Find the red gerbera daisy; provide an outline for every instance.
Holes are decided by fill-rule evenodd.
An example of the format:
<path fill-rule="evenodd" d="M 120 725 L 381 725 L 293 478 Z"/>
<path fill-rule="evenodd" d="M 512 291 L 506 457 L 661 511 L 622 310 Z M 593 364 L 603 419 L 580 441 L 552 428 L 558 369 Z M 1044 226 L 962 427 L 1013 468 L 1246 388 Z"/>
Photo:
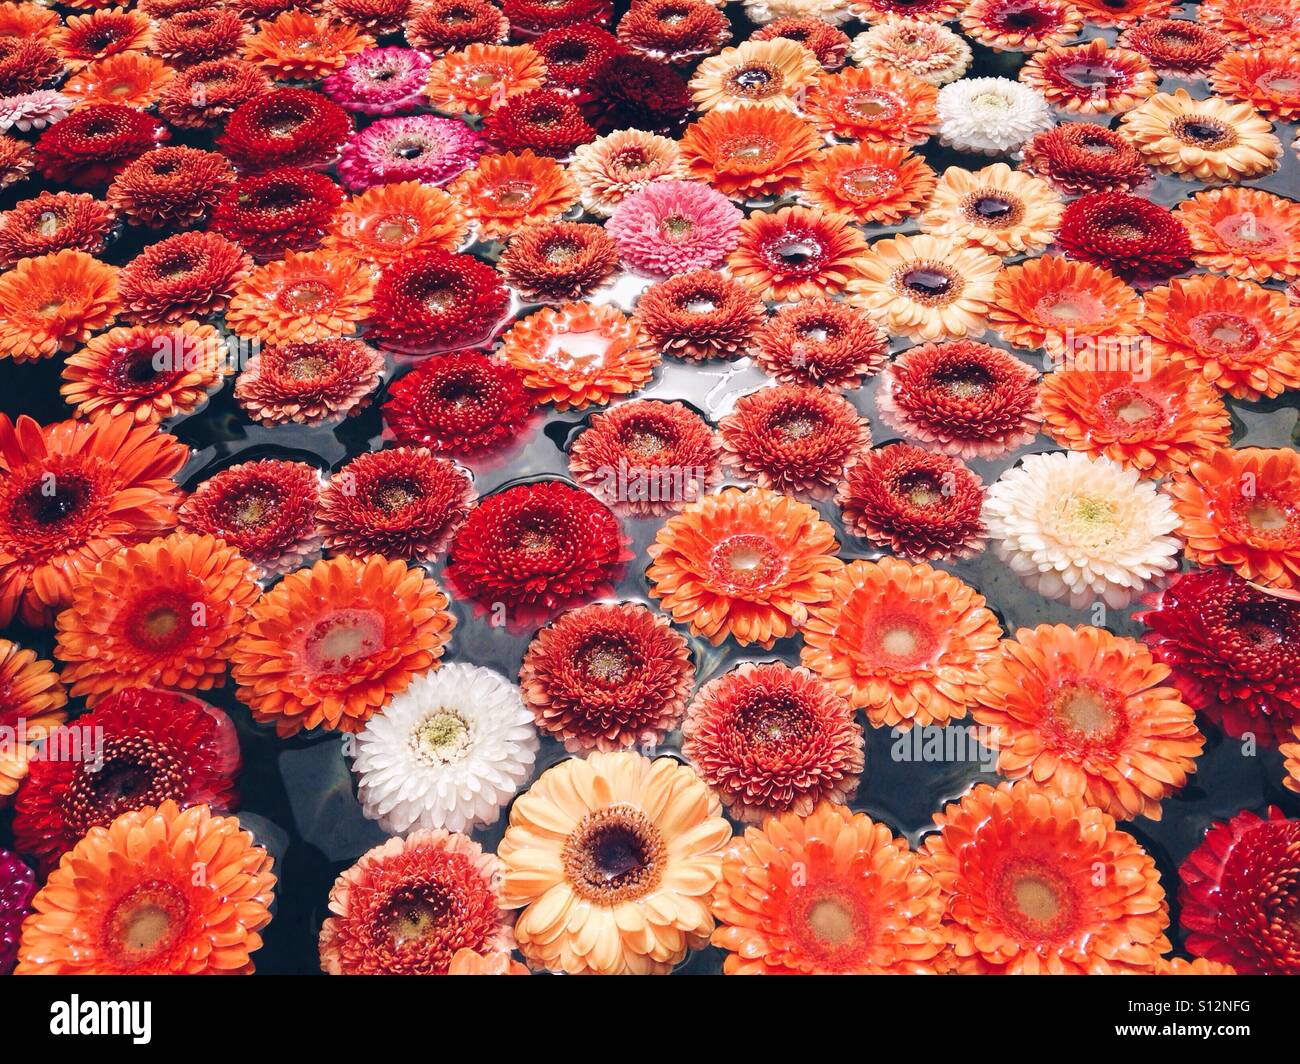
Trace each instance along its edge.
<path fill-rule="evenodd" d="M 31 258 L 68 249 L 86 252 L 93 255 L 101 252 L 115 223 L 113 210 L 90 194 L 46 191 L 31 199 L 21 201 L 11 210 L 0 215 L 0 268 L 8 269 L 24 258 Z"/>
<path fill-rule="evenodd" d="M 216 140 L 220 148 L 242 169 L 261 170 L 282 166 L 315 166 L 331 162 L 352 131 L 352 122 L 346 111 L 319 93 L 297 88 L 285 88 L 256 97 L 238 106 L 229 117 L 223 135 Z"/>
<path fill-rule="evenodd" d="M 173 126 L 186 129 L 204 129 L 214 125 L 242 104 L 270 91 L 270 79 L 255 65 L 238 59 L 229 58 L 203 62 L 182 71 L 168 81 L 159 95 L 157 112 Z"/>
<path fill-rule="evenodd" d="M 619 265 L 618 245 L 601 226 L 590 224 L 561 221 L 527 226 L 511 238 L 499 261 L 500 268 L 506 280 L 526 299 L 539 302 L 562 302 L 580 299 L 609 280 Z"/>
<path fill-rule="evenodd" d="M 41 135 L 36 145 L 37 166 L 47 179 L 81 188 L 93 188 L 105 184 L 131 160 L 168 138 L 165 125 L 140 110 L 112 104 L 88 104 L 77 108 L 66 118 L 48 127 Z"/>
<path fill-rule="evenodd" d="M 757 332 L 755 358 L 761 369 L 783 382 L 812 384 L 842 389 L 858 387 L 863 379 L 873 376 L 885 365 L 888 355 L 888 338 L 864 310 L 846 303 L 827 300 L 814 300 L 783 307 Z"/>
<path fill-rule="evenodd" d="M 248 26 L 236 11 L 214 6 L 178 12 L 160 21 L 156 28 L 151 52 L 175 66 L 190 66 L 202 62 L 226 58 L 241 50 L 248 34 Z"/>
<path fill-rule="evenodd" d="M 1163 280 L 1182 272 L 1190 266 L 1191 244 L 1186 230 L 1170 210 L 1145 198 L 1119 193 L 1096 193 L 1083 196 L 1066 207 L 1056 240 L 1067 255 L 1111 270 L 1126 279 Z"/>
<path fill-rule="evenodd" d="M 836 498 L 842 508 L 846 527 L 861 537 L 911 559 L 963 558 L 972 556 L 984 547 L 985 527 L 981 519 L 983 488 L 979 478 L 957 459 L 899 442 L 868 452 L 850 468 Z"/>
<path fill-rule="evenodd" d="M 621 18 L 617 27 L 618 39 L 631 50 L 655 59 L 673 63 L 682 63 L 714 52 L 731 38 L 731 26 L 725 14 L 710 0 L 639 0 Z"/>
<path fill-rule="evenodd" d="M 137 687 L 108 697 L 68 726 L 70 732 L 56 754 L 49 748 L 31 759 L 28 776 L 15 801 L 14 833 L 16 847 L 38 859 L 46 873 L 93 827 L 108 825 L 120 814 L 171 799 L 181 807 L 202 804 L 224 813 L 236 802 L 234 786 L 240 763 L 239 745 L 233 724 L 223 712 L 191 696 Z"/>
<path fill-rule="evenodd" d="M 53 39 L 62 57 L 75 69 L 92 61 L 127 52 L 140 52 L 150 45 L 153 32 L 152 21 L 142 12 L 129 10 L 125 7 L 106 7 L 81 15 L 70 15 L 62 29 L 55 32 Z"/>
<path fill-rule="evenodd" d="M 532 46 L 545 60 L 547 84 L 586 94 L 595 75 L 613 55 L 626 54 L 626 48 L 608 31 L 594 25 L 579 24 L 551 29 L 531 41 Z"/>
<path fill-rule="evenodd" d="M 1226 51 L 1230 42 L 1224 35 L 1198 22 L 1182 19 L 1147 19 L 1124 30 L 1117 41 L 1121 46 L 1145 56 L 1157 72 L 1167 76 L 1189 77 L 1203 74 L 1211 68 Z"/>
<path fill-rule="evenodd" d="M 483 133 L 499 147 L 505 150 L 530 149 L 544 154 L 563 156 L 579 145 L 594 139 L 595 132 L 584 119 L 576 103 L 566 94 L 557 89 L 537 88 L 511 95 L 488 113 L 483 126 Z"/>
<path fill-rule="evenodd" d="M 259 258 L 275 257 L 288 250 L 302 251 L 316 248 L 323 238 L 333 215 L 343 201 L 343 192 L 332 179 L 323 174 L 295 167 L 282 167 L 263 173 L 241 177 L 226 192 L 215 208 L 210 225 L 211 231 L 235 240 Z"/>
<path fill-rule="evenodd" d="M 766 318 L 763 303 L 750 287 L 712 270 L 700 269 L 669 278 L 648 288 L 638 300 L 635 317 L 643 332 L 662 353 L 693 360 L 716 358 L 736 358 L 748 352 L 755 333 Z"/>
<path fill-rule="evenodd" d="M 774 212 L 755 212 L 739 226 L 739 242 L 728 258 L 728 267 L 734 277 L 754 287 L 763 298 L 784 302 L 824 296 L 841 292 L 850 279 L 857 276 L 856 259 L 867 251 L 866 239 L 844 217 L 796 206 L 782 208 Z"/>
<path fill-rule="evenodd" d="M 611 0 L 502 0 L 502 10 L 514 30 L 537 35 L 554 25 L 607 25 L 611 18 L 613 6 Z"/>
<path fill-rule="evenodd" d="M 384 365 L 383 355 L 359 340 L 341 338 L 328 339 L 266 347 L 253 356 L 240 374 L 234 389 L 235 399 L 251 418 L 267 425 L 295 422 L 312 426 L 330 419 L 359 413 L 379 384 Z"/>
<path fill-rule="evenodd" d="M 486 0 L 423 0 L 406 23 L 406 36 L 409 44 L 439 56 L 474 43 L 504 43 L 510 30 L 509 22 L 498 8 Z"/>
<path fill-rule="evenodd" d="M 795 41 L 812 51 L 823 68 L 829 71 L 837 69 L 843 65 L 850 43 L 849 37 L 839 29 L 820 18 L 808 16 L 787 16 L 770 22 L 752 35 L 751 39 L 763 41 L 779 38 Z"/>
<path fill-rule="evenodd" d="M 224 309 L 238 284 L 252 267 L 252 259 L 243 248 L 214 233 L 180 233 L 147 247 L 120 271 L 118 282 L 119 295 L 126 318 L 143 323 L 202 318 Z"/>
<path fill-rule="evenodd" d="M 435 350 L 453 350 L 479 344 L 489 339 L 503 321 L 509 305 L 509 293 L 495 269 L 471 255 L 437 250 L 400 259 L 384 268 L 374 293 L 369 332 L 382 346 L 409 353 L 425 353 Z"/>
<path fill-rule="evenodd" d="M 617 54 L 608 58 L 588 83 L 586 95 L 594 124 L 602 131 L 631 128 L 668 135 L 679 128 L 694 107 L 686 81 L 670 67 L 647 57 L 629 54 Z"/>
<path fill-rule="evenodd" d="M 1135 146 L 1119 132 L 1094 123 L 1072 122 L 1062 124 L 1036 134 L 1023 149 L 1022 169 L 1047 181 L 1061 194 L 1072 196 L 1090 193 L 1118 192 L 1128 193 L 1151 179 L 1151 171 Z"/>
<path fill-rule="evenodd" d="M 106 195 L 107 202 L 132 224 L 156 228 L 184 229 L 197 225 L 234 183 L 235 175 L 226 158 L 219 153 L 181 146 L 153 149 L 127 165 L 114 179 Z"/>

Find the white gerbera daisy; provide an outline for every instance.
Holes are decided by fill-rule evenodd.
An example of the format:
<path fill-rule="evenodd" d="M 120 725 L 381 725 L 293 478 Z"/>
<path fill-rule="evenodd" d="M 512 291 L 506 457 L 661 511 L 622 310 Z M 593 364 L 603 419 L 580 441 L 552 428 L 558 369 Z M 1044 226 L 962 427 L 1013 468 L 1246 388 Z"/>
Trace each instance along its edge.
<path fill-rule="evenodd" d="M 744 10 L 749 20 L 757 25 L 763 25 L 781 18 L 790 17 L 815 17 L 834 26 L 838 26 L 853 16 L 849 5 L 841 0 L 744 0 Z"/>
<path fill-rule="evenodd" d="M 418 828 L 463 832 L 492 823 L 531 774 L 538 745 L 537 733 L 517 687 L 490 669 L 454 662 L 416 677 L 405 691 L 393 697 L 383 712 L 373 717 L 357 736 L 353 769 L 359 776 L 358 794 L 366 816 L 379 821 L 384 830 L 399 834 Z"/>
<path fill-rule="evenodd" d="M 1019 82 L 997 77 L 982 77 L 956 81 L 942 88 L 938 94 L 937 109 L 940 120 L 940 138 L 944 144 L 959 150 L 995 155 L 1015 150 L 1035 134 L 1051 127 L 1054 123 L 1051 110 L 1041 92 Z"/>
<path fill-rule="evenodd" d="M 1180 523 L 1167 497 L 1158 492 L 1153 482 L 1105 457 L 1093 458 L 1078 452 L 1029 455 L 1021 464 L 1008 470 L 988 489 L 982 516 L 997 553 L 1025 582 L 1047 598 L 1067 600 L 1072 608 L 1085 608 L 1101 600 L 1113 608 L 1123 607 L 1153 579 L 1177 567 L 1178 540 L 1172 534 Z"/>

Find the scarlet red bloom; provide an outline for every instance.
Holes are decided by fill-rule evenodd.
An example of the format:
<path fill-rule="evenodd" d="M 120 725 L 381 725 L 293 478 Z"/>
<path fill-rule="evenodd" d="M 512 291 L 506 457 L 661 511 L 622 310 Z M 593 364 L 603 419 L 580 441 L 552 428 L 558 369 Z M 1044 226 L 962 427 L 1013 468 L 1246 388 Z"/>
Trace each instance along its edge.
<path fill-rule="evenodd" d="M 428 360 L 394 383 L 382 408 L 386 429 L 401 443 L 426 446 L 440 454 L 475 455 L 522 434 L 535 406 L 518 371 L 477 352 L 462 352 Z"/>
<path fill-rule="evenodd" d="M 226 58 L 241 50 L 248 33 L 248 27 L 236 11 L 213 6 L 179 12 L 160 21 L 156 27 L 151 52 L 177 66 L 190 66 L 197 63 Z"/>
<path fill-rule="evenodd" d="M 319 245 L 334 213 L 343 202 L 343 191 L 325 174 L 293 167 L 284 167 L 239 178 L 216 205 L 210 225 L 211 231 L 235 240 L 259 258 L 276 256 L 287 250 L 308 250 Z"/>
<path fill-rule="evenodd" d="M 142 51 L 150 44 L 153 30 L 151 20 L 142 12 L 129 10 L 125 7 L 109 8 L 105 7 L 80 15 L 70 15 L 63 28 L 53 35 L 54 42 L 64 60 L 74 67 L 80 67 L 92 61 L 121 53 Z M 96 6 L 91 3 L 80 6 Z"/>
<path fill-rule="evenodd" d="M 48 127 L 42 134 L 36 145 L 37 166 L 48 180 L 84 188 L 93 188 L 105 184 L 132 159 L 168 138 L 167 128 L 146 113 L 127 107 L 109 104 L 89 104 L 77 108 L 66 118 Z"/>
<path fill-rule="evenodd" d="M 268 347 L 252 357 L 235 384 L 235 398 L 252 419 L 268 425 L 296 422 L 311 425 L 333 418 L 359 413 L 379 383 L 384 366 L 383 355 L 358 340 L 336 338 Z"/>
<path fill-rule="evenodd" d="M 555 89 L 540 88 L 514 94 L 498 105 L 486 116 L 483 128 L 485 135 L 501 148 L 507 150 L 531 149 L 546 154 L 563 156 L 579 145 L 594 139 L 595 131 L 586 123 L 578 107 L 569 96 Z"/>
<path fill-rule="evenodd" d="M 201 318 L 224 309 L 239 282 L 252 267 L 252 259 L 240 246 L 215 233 L 179 233 L 146 248 L 119 272 L 119 295 L 126 317 L 138 322 L 178 321 L 189 318 Z"/>
<path fill-rule="evenodd" d="M 180 72 L 165 85 L 159 96 L 158 113 L 177 128 L 204 129 L 215 124 L 242 104 L 270 91 L 271 82 L 261 70 L 252 64 L 238 59 L 229 58 L 203 62 Z"/>
<path fill-rule="evenodd" d="M 22 258 L 31 258 L 67 249 L 96 254 L 102 251 L 115 221 L 113 210 L 89 194 L 44 191 L 34 198 L 21 201 L 11 210 L 0 215 L 0 268 L 9 268 Z"/>
<path fill-rule="evenodd" d="M 985 527 L 981 519 L 983 489 L 979 478 L 955 458 L 899 443 L 868 452 L 851 467 L 837 495 L 846 526 L 857 535 L 910 559 L 934 559 L 972 556 L 984 547 Z"/>
<path fill-rule="evenodd" d="M 843 32 L 820 18 L 808 16 L 788 16 L 771 21 L 752 36 L 752 40 L 769 40 L 780 38 L 794 41 L 803 45 L 812 51 L 824 69 L 833 71 L 843 65 L 850 43 L 849 37 Z"/>
<path fill-rule="evenodd" d="M 685 121 L 693 106 L 690 92 L 684 79 L 669 67 L 646 57 L 628 54 L 610 56 L 588 83 L 589 110 L 595 125 L 602 131 L 627 128 L 634 128 L 656 133 L 671 133 Z"/>
<path fill-rule="evenodd" d="M 529 225 L 512 237 L 499 262 L 504 278 L 526 298 L 540 302 L 562 302 L 581 298 L 608 280 L 618 267 L 619 257 L 617 245 L 601 226 L 572 222 Z"/>
<path fill-rule="evenodd" d="M 503 0 L 502 9 L 511 26 L 515 29 L 531 33 L 540 33 L 552 26 L 585 24 L 607 25 L 611 17 L 613 5 L 611 0 Z"/>
<path fill-rule="evenodd" d="M 726 261 L 733 276 L 756 289 L 764 298 L 789 302 L 841 292 L 850 279 L 857 276 L 856 260 L 868 250 L 864 237 L 845 217 L 796 206 L 783 208 L 773 212 L 755 212 L 740 224 L 738 244 Z"/>
<path fill-rule="evenodd" d="M 735 358 L 747 352 L 754 335 L 765 319 L 764 304 L 749 287 L 712 270 L 700 269 L 673 277 L 653 285 L 642 294 L 636 306 L 636 319 L 644 333 L 661 352 L 686 359 Z"/>
<path fill-rule="evenodd" d="M 1230 42 L 1224 35 L 1200 23 L 1183 19 L 1147 19 L 1124 30 L 1118 42 L 1121 46 L 1145 56 L 1157 72 L 1167 75 L 1187 77 L 1205 73 L 1214 65 L 1227 49 Z"/>
<path fill-rule="evenodd" d="M 346 111 L 322 95 L 302 89 L 286 88 L 258 96 L 238 106 L 227 120 L 224 134 L 216 141 L 222 150 L 238 165 L 245 169 L 263 170 L 279 166 L 315 166 L 332 161 L 352 131 L 352 122 Z"/>
<path fill-rule="evenodd" d="M 509 33 L 509 22 L 497 7 L 485 0 L 424 0 L 407 22 L 406 32 L 407 40 L 412 47 L 423 48 L 439 56 L 474 43 L 504 43 Z"/>
<path fill-rule="evenodd" d="M 38 38 L 24 38 L 16 36 L 0 37 L 0 96 L 18 95 L 34 91 L 46 86 L 62 72 L 63 65 L 53 46 Z"/>
<path fill-rule="evenodd" d="M 626 49 L 613 35 L 596 25 L 578 24 L 550 29 L 530 42 L 545 60 L 548 84 L 584 93 L 589 91 L 592 79 L 612 56 L 626 54 Z"/>
<path fill-rule="evenodd" d="M 199 223 L 235 181 L 235 175 L 226 159 L 219 153 L 182 146 L 154 148 L 125 167 L 114 179 L 107 192 L 107 202 L 133 224 L 156 228 L 187 228 Z"/>
<path fill-rule="evenodd" d="M 1226 822 L 1214 825 L 1181 867 L 1180 914 L 1187 950 L 1199 956 L 1230 965 L 1240 974 L 1300 974 L 1300 895 L 1294 887 L 1300 879 L 1300 819 L 1287 819 L 1279 808 L 1271 807 L 1265 820 L 1246 810 Z"/>
<path fill-rule="evenodd" d="M 864 310 L 843 302 L 814 300 L 783 307 L 757 332 L 755 357 L 761 369 L 783 382 L 812 384 L 842 389 L 857 387 L 863 379 L 872 376 L 884 366 L 888 353 L 888 338 Z"/>
<path fill-rule="evenodd" d="M 731 38 L 731 26 L 725 15 L 711 0 L 639 0 L 619 21 L 617 29 L 618 39 L 633 51 L 668 62 L 679 63 L 714 52 Z"/>
<path fill-rule="evenodd" d="M 456 349 L 476 345 L 490 338 L 504 318 L 510 296 L 495 269 L 471 255 L 439 251 L 432 251 L 400 259 L 384 268 L 373 296 L 370 334 L 385 347 L 412 353 Z"/>
<path fill-rule="evenodd" d="M 108 697 L 69 726 L 82 735 L 81 756 L 36 756 L 31 759 L 28 776 L 16 799 L 14 823 L 15 845 L 38 860 L 46 872 L 93 827 L 108 825 L 122 813 L 172 800 L 182 807 L 204 803 L 217 811 L 228 811 L 235 803 L 234 785 L 240 762 L 239 744 L 233 725 L 223 713 L 197 699 L 180 694 L 138 687 Z"/>
<path fill-rule="evenodd" d="M 1128 280 L 1139 279 L 1163 280 L 1182 272 L 1190 266 L 1191 245 L 1187 232 L 1181 223 L 1168 209 L 1141 197 L 1117 193 L 1097 193 L 1084 196 L 1066 206 L 1056 240 L 1069 256 L 1107 268 Z"/>
<path fill-rule="evenodd" d="M 1065 195 L 1110 192 L 1129 192 L 1151 180 L 1151 171 L 1134 145 L 1120 133 L 1096 123 L 1064 123 L 1035 135 L 1023 149 L 1022 169 L 1047 181 L 1058 191 Z"/>
<path fill-rule="evenodd" d="M 428 562 L 444 550 L 451 536 L 463 521 L 475 497 L 469 475 L 451 462 L 435 457 L 425 448 L 402 447 L 359 455 L 331 477 L 320 499 L 319 522 L 328 549 L 361 557 L 376 553 L 390 559 L 401 558 Z"/>
<path fill-rule="evenodd" d="M 516 485 L 482 499 L 453 539 L 445 577 L 454 590 L 488 608 L 500 603 L 517 615 L 525 610 L 562 608 L 578 600 L 610 588 L 628 557 L 617 517 L 591 494 L 558 481 L 551 480 Z"/>

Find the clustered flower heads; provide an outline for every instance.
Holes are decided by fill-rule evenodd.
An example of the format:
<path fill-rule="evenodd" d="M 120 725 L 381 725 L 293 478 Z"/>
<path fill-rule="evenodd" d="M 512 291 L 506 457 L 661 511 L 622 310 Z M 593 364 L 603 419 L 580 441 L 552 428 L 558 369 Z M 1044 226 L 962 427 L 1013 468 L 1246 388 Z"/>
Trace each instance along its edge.
<path fill-rule="evenodd" d="M 635 0 L 283 0 L 30 3 L 0 1 L 0 373 L 15 413 L 0 414 L 0 734 L 0 974 L 247 974 L 314 950 L 326 974 L 668 974 L 686 964 L 740 974 L 1300 974 L 1300 701 L 1300 457 L 1278 419 L 1300 391 L 1300 206 L 1288 186 L 1300 100 L 1300 16 L 1286 0 L 1211 0 L 1179 11 L 1167 0 Z M 963 789 L 971 764 L 888 764 L 968 725 L 994 775 Z M 303 852 L 343 870 L 304 898 Z M 62 738 L 94 738 L 96 759 L 49 755 Z M 1237 785 L 1244 744 L 1266 747 Z"/>

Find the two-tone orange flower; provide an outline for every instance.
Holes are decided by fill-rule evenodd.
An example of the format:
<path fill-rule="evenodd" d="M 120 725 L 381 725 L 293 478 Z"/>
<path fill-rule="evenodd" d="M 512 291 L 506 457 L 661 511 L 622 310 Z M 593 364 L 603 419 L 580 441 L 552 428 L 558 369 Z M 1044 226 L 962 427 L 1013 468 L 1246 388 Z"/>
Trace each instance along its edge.
<path fill-rule="evenodd" d="M 403 256 L 437 249 L 455 252 L 463 242 L 469 227 L 457 203 L 441 189 L 414 180 L 375 186 L 344 202 L 334 215 L 322 246 L 365 263 L 383 266 Z"/>
<path fill-rule="evenodd" d="M 260 67 L 273 78 L 298 81 L 316 81 L 342 68 L 351 56 L 374 44 L 373 38 L 361 33 L 355 25 L 294 9 L 283 11 L 271 19 L 260 23 L 257 33 L 249 39 L 245 47 L 244 58 Z"/>
<path fill-rule="evenodd" d="M 466 217 L 476 224 L 481 237 L 497 239 L 509 236 L 527 225 L 555 220 L 577 202 L 579 195 L 578 185 L 554 159 L 525 150 L 517 153 L 489 154 L 481 156 L 473 167 L 460 174 L 447 188 Z"/>
<path fill-rule="evenodd" d="M 446 114 L 485 114 L 510 96 L 541 87 L 546 76 L 546 65 L 541 55 L 529 44 L 509 46 L 475 42 L 462 50 L 450 52 L 434 62 L 429 72 L 424 93 L 433 107 Z"/>
<path fill-rule="evenodd" d="M 161 91 L 176 73 L 161 59 L 135 52 L 125 52 L 101 59 L 88 65 L 67 81 L 60 91 L 82 104 L 115 104 L 145 109 L 155 103 Z"/>
<path fill-rule="evenodd" d="M 755 212 L 739 226 L 739 243 L 726 262 L 732 276 L 755 289 L 762 298 L 777 301 L 793 301 L 842 292 L 851 277 L 857 276 L 856 261 L 868 248 L 864 237 L 845 217 L 797 206 L 783 208 L 774 212 Z"/>
<path fill-rule="evenodd" d="M 936 106 L 938 94 L 937 88 L 901 70 L 880 65 L 861 67 L 848 67 L 836 73 L 823 76 L 807 90 L 803 109 L 821 130 L 842 138 L 860 141 L 880 141 L 907 145 L 923 143 L 939 127 Z"/>
<path fill-rule="evenodd" d="M 926 204 L 936 185 L 936 175 L 923 159 L 904 146 L 881 142 L 864 141 L 856 144 L 838 144 L 825 149 L 804 169 L 800 199 L 811 207 L 845 216 L 858 223 L 894 224 L 920 211 Z"/>
<path fill-rule="evenodd" d="M 325 250 L 303 253 L 288 251 L 284 258 L 254 268 L 247 276 L 238 282 L 225 314 L 226 323 L 237 335 L 269 344 L 309 342 L 351 335 L 368 315 L 376 278 L 373 271 L 347 256 Z"/>
<path fill-rule="evenodd" d="M 682 161 L 689 179 L 707 185 L 735 200 L 778 195 L 797 187 L 806 166 L 822 145 L 816 129 L 808 122 L 789 111 L 758 105 L 744 105 L 710 111 L 686 129 L 679 143 Z"/>

